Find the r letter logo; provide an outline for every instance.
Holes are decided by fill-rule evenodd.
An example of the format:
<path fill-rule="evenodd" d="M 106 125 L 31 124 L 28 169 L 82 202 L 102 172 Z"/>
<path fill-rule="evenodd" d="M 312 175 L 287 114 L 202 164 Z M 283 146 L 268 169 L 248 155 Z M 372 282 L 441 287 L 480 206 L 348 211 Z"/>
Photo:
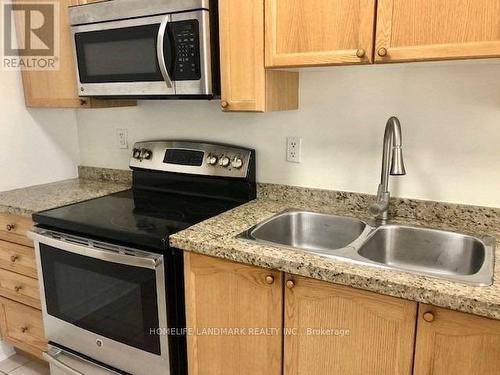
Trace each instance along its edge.
<path fill-rule="evenodd" d="M 2 67 L 7 70 L 58 70 L 59 64 L 59 2 L 53 1 L 2 1 L 2 36 L 3 52 Z"/>

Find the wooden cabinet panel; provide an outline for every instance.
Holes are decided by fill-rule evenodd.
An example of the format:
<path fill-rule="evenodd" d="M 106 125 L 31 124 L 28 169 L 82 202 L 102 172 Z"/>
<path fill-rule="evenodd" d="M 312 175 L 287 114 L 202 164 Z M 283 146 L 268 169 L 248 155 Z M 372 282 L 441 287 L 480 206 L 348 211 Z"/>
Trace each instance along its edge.
<path fill-rule="evenodd" d="M 282 347 L 281 329 L 282 325 L 282 278 L 280 273 L 191 253 L 185 253 L 186 308 L 187 318 L 187 327 L 196 330 L 193 334 L 188 335 L 188 362 L 190 375 L 212 375 L 256 374 L 281 375 Z M 247 330 L 239 333 L 202 334 L 204 329 L 240 329 Z M 251 329 L 264 329 L 270 328 L 271 335 L 252 333 Z"/>
<path fill-rule="evenodd" d="M 499 373 L 500 365 L 500 321 L 493 320 L 423 304 L 420 304 L 418 317 L 415 364 L 414 375 L 425 375 L 429 374 L 438 375 L 495 375 Z"/>
<path fill-rule="evenodd" d="M 40 357 L 42 352 L 47 350 L 47 342 L 45 338 L 41 311 L 32 308 L 16 302 L 0 297 L 0 327 L 3 339 L 9 343 L 27 352 Z"/>
<path fill-rule="evenodd" d="M 16 273 L 2 269 L 0 269 L 0 295 L 31 306 L 41 310 L 40 296 L 38 280 Z"/>
<path fill-rule="evenodd" d="M 285 72 L 265 71 L 264 62 L 264 6 L 262 0 L 250 0 L 246 1 L 230 0 L 219 0 L 219 15 L 221 67 L 221 102 L 223 111 L 252 111 L 261 112 L 279 110 L 296 109 L 298 105 L 298 73 L 292 72 Z"/>
<path fill-rule="evenodd" d="M 0 213 L 0 240 L 3 240 L 27 246 L 33 247 L 33 243 L 30 239 L 26 237 L 27 232 L 33 227 L 33 223 L 31 218 L 23 216 L 16 215 L 4 213 Z"/>
<path fill-rule="evenodd" d="M 266 32 L 266 67 L 289 67 L 368 63 L 372 62 L 373 42 L 373 34 L 375 18 L 375 0 L 265 0 Z"/>
<path fill-rule="evenodd" d="M 30 247 L 19 245 L 13 243 L 0 240 L 0 268 L 2 268 L 34 278 L 37 278 L 37 272 L 34 249 Z"/>
<path fill-rule="evenodd" d="M 410 375 L 412 368 L 417 304 L 412 302 L 302 277 L 287 275 L 285 294 L 285 331 L 291 333 L 285 336 L 284 355 L 284 375 L 293 375 L 340 374 L 347 375 L 367 374 L 380 375 Z M 296 284 L 291 287 L 290 282 Z"/>
<path fill-rule="evenodd" d="M 500 0 L 456 0 L 452 1 L 440 0 L 379 0 L 378 5 L 376 39 L 376 62 L 432 60 L 489 57 L 500 57 Z"/>

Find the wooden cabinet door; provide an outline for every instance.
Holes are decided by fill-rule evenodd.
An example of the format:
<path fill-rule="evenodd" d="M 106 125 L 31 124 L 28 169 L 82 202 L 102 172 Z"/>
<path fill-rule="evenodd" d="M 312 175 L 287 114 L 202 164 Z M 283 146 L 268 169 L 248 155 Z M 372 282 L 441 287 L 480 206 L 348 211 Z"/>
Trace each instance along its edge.
<path fill-rule="evenodd" d="M 191 253 L 185 253 L 185 275 L 187 327 L 193 331 L 187 336 L 189 375 L 242 375 L 253 374 L 280 375 L 282 368 L 282 277 L 280 272 L 267 270 Z"/>
<path fill-rule="evenodd" d="M 410 375 L 412 370 L 417 303 L 302 277 L 287 275 L 285 283 L 285 320 L 284 375 L 304 375 L 331 374 L 354 375 L 364 374 L 377 375 Z"/>
<path fill-rule="evenodd" d="M 370 63 L 372 60 L 374 24 L 375 20 L 375 0 L 265 0 L 266 32 L 266 67 L 291 67 Z"/>
<path fill-rule="evenodd" d="M 497 375 L 500 371 L 500 321 L 493 320 L 472 315 L 440 308 L 420 303 L 418 318 L 415 363 L 414 375 Z"/>
<path fill-rule="evenodd" d="M 378 5 L 376 39 L 376 62 L 388 62 L 451 59 L 495 57 L 500 56 L 500 0 L 378 0 Z"/>
<path fill-rule="evenodd" d="M 264 4 L 262 0 L 219 0 L 219 23 L 221 82 L 221 103 L 223 111 L 252 111 L 259 112 L 294 109 L 298 108 L 298 73 L 294 72 L 265 71 L 264 60 Z"/>
<path fill-rule="evenodd" d="M 47 342 L 45 338 L 42 316 L 41 311 L 25 305 L 0 297 L 0 328 L 3 338 L 7 342 L 22 350 L 41 358 L 42 352 L 47 350 Z"/>

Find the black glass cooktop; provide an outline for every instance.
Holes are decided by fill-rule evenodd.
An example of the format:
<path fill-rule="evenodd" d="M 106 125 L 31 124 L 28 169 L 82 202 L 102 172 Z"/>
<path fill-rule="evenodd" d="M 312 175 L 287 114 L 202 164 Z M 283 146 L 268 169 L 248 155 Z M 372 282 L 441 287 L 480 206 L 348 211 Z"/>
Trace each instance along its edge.
<path fill-rule="evenodd" d="M 164 249 L 167 245 L 169 235 L 242 204 L 234 201 L 150 191 L 148 190 L 133 189 L 99 198 L 33 214 L 34 221 L 40 226 L 69 232 L 86 237 L 90 237 L 106 241 L 144 248 Z"/>

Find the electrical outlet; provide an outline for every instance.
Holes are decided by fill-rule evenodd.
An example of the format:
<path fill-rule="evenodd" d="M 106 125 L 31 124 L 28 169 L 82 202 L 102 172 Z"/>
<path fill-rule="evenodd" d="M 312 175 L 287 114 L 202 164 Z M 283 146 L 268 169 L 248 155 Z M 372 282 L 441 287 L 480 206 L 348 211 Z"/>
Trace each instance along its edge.
<path fill-rule="evenodd" d="M 286 158 L 287 162 L 300 163 L 301 161 L 301 145 L 302 139 L 298 137 L 287 137 Z"/>
<path fill-rule="evenodd" d="M 117 147 L 120 149 L 128 149 L 128 133 L 127 129 L 116 129 L 116 135 Z"/>

